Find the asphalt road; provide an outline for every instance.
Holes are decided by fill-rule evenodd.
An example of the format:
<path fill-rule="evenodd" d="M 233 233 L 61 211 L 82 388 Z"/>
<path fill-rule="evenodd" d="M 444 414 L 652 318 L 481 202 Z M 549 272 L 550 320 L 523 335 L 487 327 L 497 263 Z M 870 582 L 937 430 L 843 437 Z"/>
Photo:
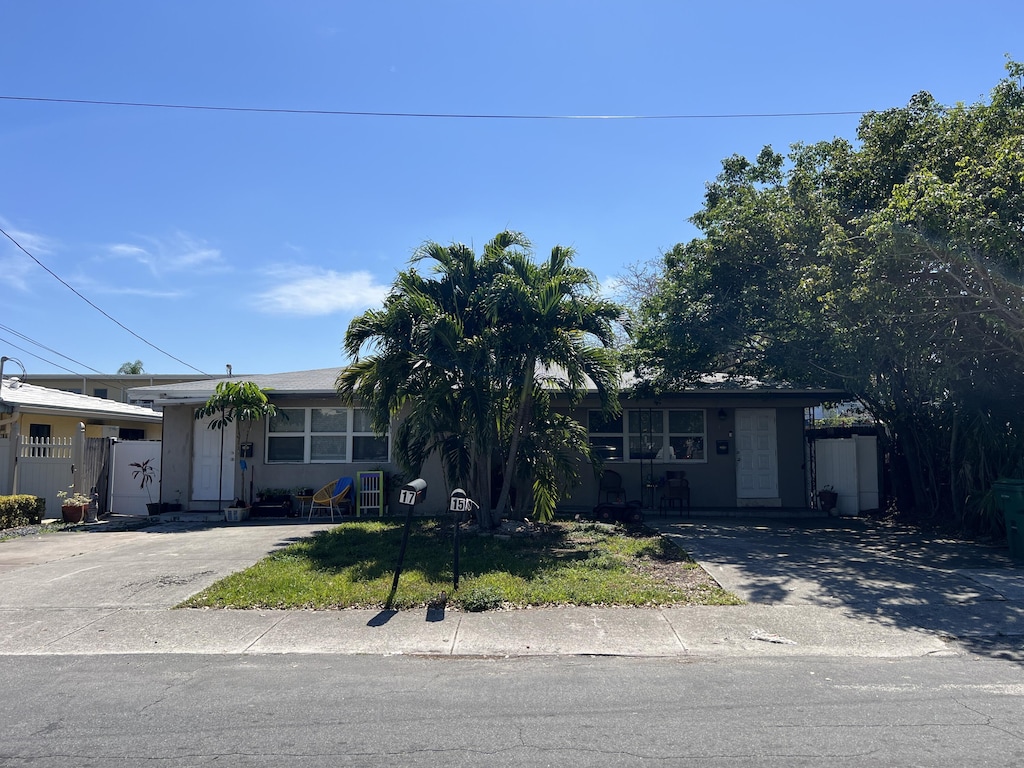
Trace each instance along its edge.
<path fill-rule="evenodd" d="M 1024 669 L 1019 664 L 968 657 L 881 659 L 671 659 L 528 657 L 510 659 L 317 655 L 164 655 L 148 656 L 25 656 L 4 658 L 0 674 L 0 766 L 37 768 L 158 765 L 169 768 L 192 766 L 691 766 L 1020 766 L 1024 761 Z"/>

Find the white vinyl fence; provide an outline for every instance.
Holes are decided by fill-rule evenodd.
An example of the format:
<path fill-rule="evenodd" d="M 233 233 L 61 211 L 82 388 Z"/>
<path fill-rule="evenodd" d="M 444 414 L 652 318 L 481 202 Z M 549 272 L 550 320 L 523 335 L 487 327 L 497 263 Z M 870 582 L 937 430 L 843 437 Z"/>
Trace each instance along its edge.
<path fill-rule="evenodd" d="M 114 440 L 111 447 L 110 468 L 110 511 L 115 514 L 144 515 L 148 514 L 146 504 L 160 502 L 160 465 L 161 441 L 126 441 Z"/>
<path fill-rule="evenodd" d="M 50 518 L 60 517 L 61 500 L 57 493 L 65 490 L 70 496 L 74 491 L 74 460 L 75 438 L 44 438 L 21 435 L 17 447 L 14 487 L 13 493 L 33 495 L 45 499 L 46 505 L 45 517 Z"/>

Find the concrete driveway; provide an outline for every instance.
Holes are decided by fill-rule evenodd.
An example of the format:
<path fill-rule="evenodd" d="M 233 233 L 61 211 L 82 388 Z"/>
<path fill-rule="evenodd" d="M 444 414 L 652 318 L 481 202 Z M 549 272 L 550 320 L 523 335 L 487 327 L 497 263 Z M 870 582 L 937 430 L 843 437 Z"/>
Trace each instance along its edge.
<path fill-rule="evenodd" d="M 0 610 L 21 608 L 69 610 L 87 608 L 126 608 L 143 609 L 170 608 L 230 573 L 244 569 L 271 552 L 331 525 L 276 521 L 270 524 L 205 527 L 186 523 L 166 523 L 128 531 L 105 531 L 101 525 L 78 532 L 61 532 L 0 542 Z"/>
<path fill-rule="evenodd" d="M 685 606 L 655 609 L 560 608 L 472 613 L 433 611 L 259 611 L 169 610 L 220 578 L 249 566 L 277 548 L 331 526 L 297 521 L 208 526 L 167 522 L 138 531 L 62 532 L 0 542 L 0 654 L 227 653 L 407 653 L 440 655 L 819 656 L 907 657 L 970 651 L 1024 662 L 1024 568 L 1011 564 L 1004 550 L 931 538 L 854 521 L 802 524 L 652 519 L 649 523 L 679 543 L 722 585 L 750 602 L 738 607 Z"/>
<path fill-rule="evenodd" d="M 839 519 L 792 522 L 686 520 L 682 522 L 656 517 L 649 522 L 693 556 L 724 587 L 753 604 L 781 606 L 814 606 L 835 609 L 837 614 L 907 630 L 922 630 L 975 646 L 1006 646 L 1008 650 L 1024 651 L 1024 567 L 1010 560 L 1007 549 L 938 537 L 903 528 L 889 527 L 865 519 Z"/>

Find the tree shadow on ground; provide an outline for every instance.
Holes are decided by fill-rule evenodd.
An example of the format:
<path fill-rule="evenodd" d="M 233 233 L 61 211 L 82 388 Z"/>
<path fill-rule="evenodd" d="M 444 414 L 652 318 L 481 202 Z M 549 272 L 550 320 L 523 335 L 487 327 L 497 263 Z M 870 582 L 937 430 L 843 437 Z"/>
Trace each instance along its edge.
<path fill-rule="evenodd" d="M 370 528 L 359 526 L 342 526 L 316 535 L 301 546 L 301 553 L 315 569 L 329 573 L 349 572 L 353 580 L 371 581 L 394 573 L 400 551 L 404 522 L 396 520 L 382 523 Z M 486 572 L 503 572 L 515 577 L 529 578 L 542 571 L 573 560 L 585 559 L 590 553 L 574 548 L 563 528 L 545 526 L 542 533 L 532 536 L 501 538 L 494 536 L 462 535 L 460 539 L 460 573 L 464 577 Z M 403 571 L 418 571 L 429 581 L 451 581 L 453 570 L 453 528 L 431 519 L 417 518 L 413 522 L 403 562 Z"/>
<path fill-rule="evenodd" d="M 1020 660 L 1024 646 L 1024 567 L 1011 561 L 1006 549 L 861 519 L 845 521 L 785 522 L 691 521 L 661 528 L 668 536 L 749 603 L 787 605 L 810 605 L 842 609 L 845 613 L 896 628 L 923 631 L 954 639 L 970 651 L 1001 658 Z"/>

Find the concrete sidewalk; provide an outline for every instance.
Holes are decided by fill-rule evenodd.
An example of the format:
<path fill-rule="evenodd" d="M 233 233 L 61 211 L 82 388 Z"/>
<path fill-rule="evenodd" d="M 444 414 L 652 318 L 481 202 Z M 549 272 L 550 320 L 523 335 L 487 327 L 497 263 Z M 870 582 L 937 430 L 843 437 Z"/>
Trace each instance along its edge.
<path fill-rule="evenodd" d="M 243 611 L 170 608 L 227 574 L 241 569 L 278 548 L 330 525 L 297 522 L 208 527 L 168 522 L 138 531 L 57 533 L 0 543 L 0 654 L 253 653 L 428 654 L 456 656 L 571 655 L 687 656 L 786 655 L 895 657 L 961 653 L 970 650 L 961 636 L 898 611 L 866 609 L 873 596 L 823 595 L 842 580 L 824 554 L 844 551 L 858 532 L 793 530 L 784 525 L 656 521 L 652 524 L 687 548 L 722 585 L 753 601 L 744 606 L 655 609 L 570 608 L 468 613 L 434 610 L 394 612 L 362 611 Z M 1021 571 L 1003 562 L 985 573 L 1003 584 L 1002 606 L 1001 630 L 990 616 L 986 639 L 1003 638 L 1011 649 L 1020 647 Z M 907 563 L 889 562 L 896 584 L 905 584 Z M 916 571 L 916 579 L 937 579 L 940 570 Z M 946 594 L 951 584 L 942 582 L 934 594 Z M 790 576 L 782 579 L 779 563 L 788 564 Z M 959 605 L 978 605 L 979 600 L 965 598 Z M 872 572 L 881 577 L 883 566 L 874 563 Z M 766 588 L 773 577 L 786 583 Z"/>

